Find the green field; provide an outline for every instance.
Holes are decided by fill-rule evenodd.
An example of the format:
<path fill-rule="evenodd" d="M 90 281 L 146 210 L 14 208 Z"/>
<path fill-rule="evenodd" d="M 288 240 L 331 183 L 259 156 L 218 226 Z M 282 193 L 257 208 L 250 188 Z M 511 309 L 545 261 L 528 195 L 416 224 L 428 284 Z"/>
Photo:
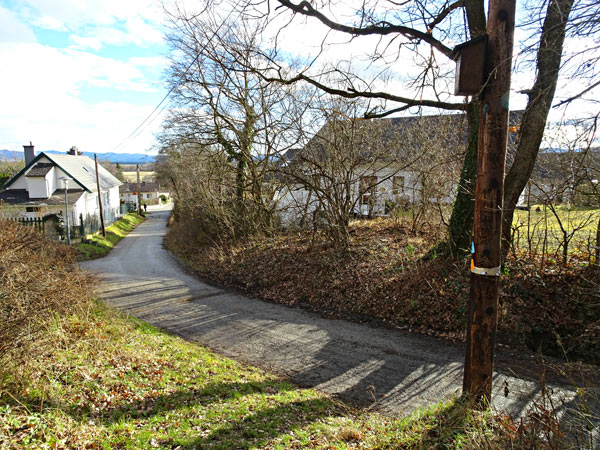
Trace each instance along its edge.
<path fill-rule="evenodd" d="M 155 176 L 155 172 L 153 171 L 140 171 L 140 180 L 143 181 L 153 181 Z M 126 181 L 129 182 L 136 182 L 137 180 L 137 172 L 135 171 L 123 171 L 123 175 Z"/>
<path fill-rule="evenodd" d="M 555 252 L 562 253 L 562 245 L 564 238 L 563 229 L 567 234 L 569 254 L 578 253 L 587 254 L 595 246 L 596 235 L 600 213 L 600 209 L 573 207 L 569 208 L 565 205 L 555 206 L 556 215 L 548 206 L 540 205 L 532 206 L 530 211 L 516 211 L 513 223 L 515 245 L 517 249 L 534 252 L 540 254 L 545 244 L 549 253 Z"/>

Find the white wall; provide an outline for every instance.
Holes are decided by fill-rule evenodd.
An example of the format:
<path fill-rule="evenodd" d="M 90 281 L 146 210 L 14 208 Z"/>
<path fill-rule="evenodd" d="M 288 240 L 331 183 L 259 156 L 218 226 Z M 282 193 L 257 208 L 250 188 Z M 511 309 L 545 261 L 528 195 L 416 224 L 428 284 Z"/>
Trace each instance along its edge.
<path fill-rule="evenodd" d="M 49 195 L 51 195 L 55 190 L 63 187 L 61 182 L 61 184 L 60 185 L 57 179 L 55 167 L 52 167 L 46 176 L 46 180 L 48 181 Z"/>
<path fill-rule="evenodd" d="M 361 176 L 376 176 L 378 184 L 375 188 L 375 202 L 373 208 L 373 215 L 385 215 L 385 201 L 417 203 L 420 199 L 421 182 L 417 173 L 412 171 L 398 171 L 393 168 L 384 168 L 376 171 L 362 173 Z M 309 191 L 299 186 L 290 189 L 286 188 L 279 193 L 278 211 L 284 226 L 292 225 L 300 220 L 305 211 L 308 213 L 309 217 L 318 206 L 318 200 L 314 194 L 308 199 Z M 368 215 L 368 205 L 362 205 L 361 199 L 357 198 L 360 188 L 360 181 L 353 183 L 352 190 L 353 200 L 356 200 L 354 214 Z M 404 188 L 402 192 L 394 193 L 393 180 L 394 175 L 404 177 Z M 447 196 L 452 202 L 452 192 Z"/>
<path fill-rule="evenodd" d="M 112 188 L 108 191 L 108 204 L 107 206 L 111 208 L 118 208 L 120 203 L 119 192 L 119 187 L 117 186 Z"/>
<path fill-rule="evenodd" d="M 310 222 L 313 211 L 318 207 L 318 202 L 316 197 L 313 193 L 309 199 L 309 191 L 299 186 L 295 186 L 290 189 L 285 188 L 285 190 L 279 192 L 277 207 L 277 209 L 283 225 L 287 227 L 297 223 L 301 220 L 303 214 L 307 214 L 306 220 Z"/>
<path fill-rule="evenodd" d="M 27 183 L 27 190 L 30 198 L 47 198 L 51 195 L 49 192 L 48 180 L 44 177 L 26 177 Z"/>
<path fill-rule="evenodd" d="M 110 188 L 108 192 L 106 192 L 106 203 L 107 204 L 103 203 L 103 207 L 105 215 L 105 220 L 107 225 L 111 223 L 119 217 L 121 216 L 120 211 L 120 207 L 119 188 L 117 185 L 116 187 Z M 103 199 L 104 201 L 104 194 Z"/>
<path fill-rule="evenodd" d="M 71 223 L 74 225 L 78 225 L 80 222 L 80 215 L 82 215 L 85 220 L 87 214 L 87 202 L 86 195 L 82 195 L 75 204 L 73 208 L 73 213 L 74 217 Z"/>

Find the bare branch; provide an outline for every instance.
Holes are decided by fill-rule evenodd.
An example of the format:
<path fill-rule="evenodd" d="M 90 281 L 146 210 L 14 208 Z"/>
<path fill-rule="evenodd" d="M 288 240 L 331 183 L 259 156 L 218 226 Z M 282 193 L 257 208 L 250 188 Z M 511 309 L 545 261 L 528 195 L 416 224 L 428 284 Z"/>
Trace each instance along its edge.
<path fill-rule="evenodd" d="M 305 0 L 301 1 L 298 5 L 289 0 L 277 0 L 284 6 L 299 14 L 316 18 L 325 25 L 331 29 L 356 36 L 400 34 L 412 40 L 421 40 L 428 43 L 449 58 L 451 58 L 452 50 L 433 37 L 432 34 L 401 25 L 395 25 L 385 21 L 381 21 L 375 24 L 364 27 L 355 27 L 341 24 L 330 19 L 322 13 L 317 10 Z"/>
<path fill-rule="evenodd" d="M 429 30 L 432 30 L 439 24 L 454 10 L 465 6 L 464 0 L 459 0 L 449 5 L 444 9 L 440 12 L 434 20 L 428 24 Z"/>
<path fill-rule="evenodd" d="M 599 80 L 577 94 L 562 101 L 555 105 L 554 104 L 554 108 L 558 108 L 565 104 L 570 103 L 570 102 L 579 98 L 586 94 L 588 92 L 594 89 L 595 87 L 600 86 L 600 80 Z"/>

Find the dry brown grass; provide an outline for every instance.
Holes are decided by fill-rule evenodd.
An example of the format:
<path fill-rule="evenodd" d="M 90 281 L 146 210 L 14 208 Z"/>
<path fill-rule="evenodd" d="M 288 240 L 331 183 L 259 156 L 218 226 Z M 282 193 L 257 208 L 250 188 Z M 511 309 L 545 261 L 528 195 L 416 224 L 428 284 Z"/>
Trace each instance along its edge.
<path fill-rule="evenodd" d="M 27 358 L 31 358 L 39 340 L 43 338 L 43 332 L 49 322 L 53 319 L 89 306 L 91 298 L 91 285 L 89 277 L 75 265 L 75 252 L 71 249 L 48 239 L 31 228 L 25 227 L 11 221 L 0 221 L 0 360 L 3 364 L 0 370 L 7 373 L 11 366 L 23 364 Z"/>

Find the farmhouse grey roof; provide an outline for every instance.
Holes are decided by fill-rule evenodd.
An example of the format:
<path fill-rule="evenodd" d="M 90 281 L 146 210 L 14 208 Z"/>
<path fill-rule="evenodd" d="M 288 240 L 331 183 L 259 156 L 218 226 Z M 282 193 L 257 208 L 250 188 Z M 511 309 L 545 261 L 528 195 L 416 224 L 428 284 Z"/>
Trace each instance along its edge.
<path fill-rule="evenodd" d="M 62 169 L 75 179 L 91 192 L 97 192 L 95 161 L 88 157 L 81 155 L 69 155 L 43 154 L 49 159 L 54 162 Z M 98 169 L 99 178 L 101 190 L 109 189 L 113 187 L 120 186 L 122 183 L 107 170 L 99 164 Z"/>
<path fill-rule="evenodd" d="M 17 189 L 13 190 L 8 190 L 0 193 L 0 204 L 3 203 L 10 205 L 29 206 L 47 206 L 64 205 L 65 200 L 64 196 L 65 192 L 64 189 L 58 189 L 48 198 L 30 199 L 28 193 L 25 189 Z M 69 189 L 67 193 L 67 198 L 70 205 L 74 204 L 83 195 L 85 191 L 81 189 Z"/>
<path fill-rule="evenodd" d="M 159 183 L 155 182 L 140 182 L 140 192 L 145 193 L 156 192 L 160 192 L 160 187 Z M 120 186 L 120 192 L 137 192 L 138 188 L 138 184 L 134 182 L 126 183 Z"/>
<path fill-rule="evenodd" d="M 36 163 L 26 174 L 27 177 L 45 177 L 45 176 L 54 166 L 54 164 L 50 163 Z"/>
<path fill-rule="evenodd" d="M 302 157 L 302 153 L 306 151 L 312 151 L 314 156 L 319 153 L 325 156 L 327 146 L 331 144 L 338 144 L 342 142 L 345 134 L 360 137 L 354 141 L 364 156 L 368 156 L 369 152 L 377 152 L 384 148 L 391 158 L 400 158 L 411 153 L 434 150 L 454 151 L 459 147 L 463 149 L 467 139 L 467 122 L 465 113 L 458 114 L 445 114 L 373 119 L 331 120 L 326 123 L 307 144 L 303 149 L 291 149 L 282 156 L 280 165 L 284 165 Z M 521 120 L 524 111 L 511 111 L 509 118 L 509 127 L 517 127 Z M 517 133 L 511 132 L 509 136 L 509 148 L 507 162 L 512 160 L 510 146 L 514 146 Z M 435 145 L 436 149 L 422 148 L 428 144 Z"/>

